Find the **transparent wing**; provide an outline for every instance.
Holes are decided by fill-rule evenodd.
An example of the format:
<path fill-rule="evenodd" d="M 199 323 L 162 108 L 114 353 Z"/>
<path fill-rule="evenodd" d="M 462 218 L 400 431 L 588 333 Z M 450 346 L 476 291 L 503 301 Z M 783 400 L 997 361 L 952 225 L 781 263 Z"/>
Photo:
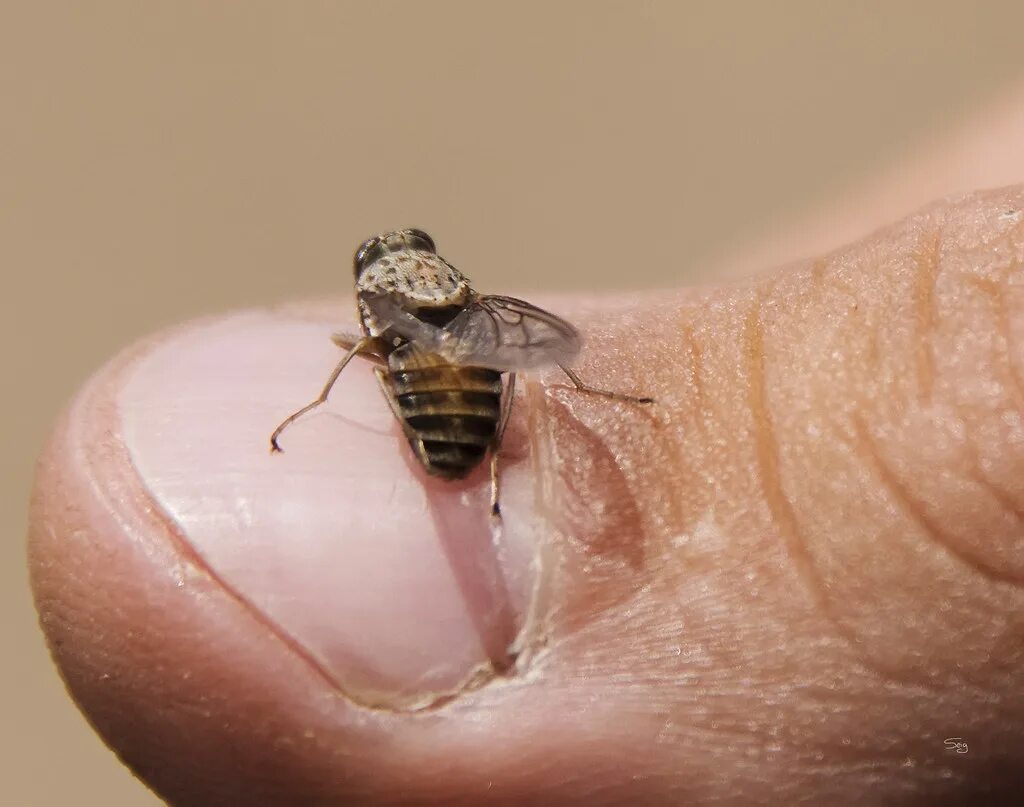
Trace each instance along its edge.
<path fill-rule="evenodd" d="M 571 324 L 544 310 L 516 298 L 500 296 L 484 296 L 476 298 L 443 328 L 421 320 L 405 309 L 392 296 L 382 295 L 364 299 L 381 325 L 389 327 L 396 333 L 424 350 L 438 354 L 455 364 L 488 367 L 500 371 L 523 370 L 554 364 L 569 364 L 580 350 L 580 335 Z"/>
<path fill-rule="evenodd" d="M 442 353 L 456 363 L 483 366 L 505 371 L 530 369 L 547 365 L 571 363 L 581 348 L 579 334 L 573 326 L 559 317 L 519 299 L 501 296 L 482 296 L 468 306 L 444 328 L 445 342 Z"/>
<path fill-rule="evenodd" d="M 419 319 L 402 306 L 399 299 L 390 294 L 362 294 L 359 298 L 376 320 L 375 324 L 380 332 L 389 329 L 399 336 L 428 350 L 438 350 L 443 340 L 442 330 L 437 326 Z"/>

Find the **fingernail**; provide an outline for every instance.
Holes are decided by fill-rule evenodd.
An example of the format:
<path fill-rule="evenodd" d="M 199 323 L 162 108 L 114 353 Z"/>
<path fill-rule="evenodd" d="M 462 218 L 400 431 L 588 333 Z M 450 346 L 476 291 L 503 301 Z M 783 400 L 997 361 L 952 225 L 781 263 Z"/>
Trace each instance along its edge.
<path fill-rule="evenodd" d="M 429 477 L 417 465 L 379 389 L 369 361 L 357 358 L 345 369 L 326 404 L 295 423 L 281 437 L 282 454 L 269 452 L 269 434 L 285 416 L 316 397 L 342 353 L 329 339 L 339 324 L 270 313 L 251 313 L 200 324 L 167 338 L 138 362 L 119 393 L 118 404 L 127 452 L 154 503 L 175 523 L 208 570 L 313 660 L 350 698 L 373 705 L 410 709 L 429 704 L 489 675 L 510 661 L 506 651 L 519 633 L 530 596 L 535 529 L 529 462 L 521 458 L 503 461 L 501 530 L 496 535 L 489 509 L 489 477 L 483 465 L 467 480 L 452 483 Z"/>

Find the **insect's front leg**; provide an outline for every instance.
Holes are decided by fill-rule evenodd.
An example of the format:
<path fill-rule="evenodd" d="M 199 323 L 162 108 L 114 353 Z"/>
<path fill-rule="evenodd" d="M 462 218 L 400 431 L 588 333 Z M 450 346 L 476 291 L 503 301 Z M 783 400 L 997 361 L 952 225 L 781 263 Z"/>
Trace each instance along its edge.
<path fill-rule="evenodd" d="M 360 337 L 350 341 L 348 337 L 342 337 L 345 341 L 339 341 L 340 334 L 335 334 L 331 339 L 340 346 L 347 347 L 348 351 L 331 373 L 319 396 L 311 402 L 294 412 L 279 424 L 270 437 L 271 452 L 282 452 L 278 440 L 283 431 L 293 422 L 315 408 L 326 402 L 330 392 L 344 368 L 356 354 L 372 356 L 379 359 L 380 358 L 369 352 L 376 340 L 371 337 Z"/>
<path fill-rule="evenodd" d="M 387 362 L 383 357 L 379 338 L 354 335 L 340 332 L 336 332 L 331 335 L 331 341 L 339 347 L 347 351 L 351 350 L 362 342 L 362 346 L 358 348 L 357 353 L 361 356 L 368 359 L 381 366 L 386 366 Z"/>
<path fill-rule="evenodd" d="M 583 383 L 577 374 L 569 368 L 563 365 L 559 364 L 560 369 L 565 373 L 578 391 L 585 393 L 597 395 L 615 400 L 639 404 L 647 404 L 654 403 L 654 398 L 643 396 L 633 396 L 621 393 L 591 387 Z"/>

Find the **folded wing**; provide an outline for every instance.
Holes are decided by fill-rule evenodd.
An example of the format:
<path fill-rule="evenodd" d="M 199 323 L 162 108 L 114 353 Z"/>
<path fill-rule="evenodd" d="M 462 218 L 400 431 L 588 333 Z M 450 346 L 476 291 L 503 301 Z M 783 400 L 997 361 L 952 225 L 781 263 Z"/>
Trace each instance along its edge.
<path fill-rule="evenodd" d="M 551 313 L 516 298 L 501 296 L 480 296 L 470 303 L 444 327 L 425 322 L 403 308 L 391 296 L 381 296 L 366 301 L 377 317 L 397 334 L 425 350 L 438 353 L 453 364 L 486 367 L 501 371 L 526 370 L 549 365 L 571 363 L 580 350 L 580 336 L 572 325 Z"/>

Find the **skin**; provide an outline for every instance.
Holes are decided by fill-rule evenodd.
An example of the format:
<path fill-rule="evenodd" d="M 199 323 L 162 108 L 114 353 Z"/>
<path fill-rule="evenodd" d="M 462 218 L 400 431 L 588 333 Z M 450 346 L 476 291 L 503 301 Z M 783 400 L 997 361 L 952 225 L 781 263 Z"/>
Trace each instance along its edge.
<path fill-rule="evenodd" d="M 90 380 L 60 421 L 40 463 L 32 513 L 31 572 L 42 624 L 71 693 L 103 738 L 165 799 L 184 804 L 605 804 L 952 803 L 1006 800 L 1018 782 L 1024 738 L 1024 484 L 1024 188 L 1016 186 L 949 197 L 836 251 L 812 250 L 831 233 L 839 243 L 875 216 L 925 200 L 937 164 L 945 165 L 945 190 L 994 183 L 971 160 L 924 157 L 896 183 L 879 183 L 834 215 L 750 254 L 821 256 L 718 288 L 606 302 L 539 301 L 578 324 L 589 340 L 578 370 L 599 385 L 656 397 L 649 409 L 578 395 L 555 372 L 535 375 L 518 401 L 503 453 L 505 522 L 496 542 L 486 517 L 486 472 L 454 485 L 427 478 L 411 461 L 366 365 L 347 370 L 329 408 L 285 434 L 281 458 L 266 453 L 265 431 L 314 392 L 336 356 L 328 340 L 340 303 L 299 305 L 190 324 L 131 348 Z M 1021 176 L 1022 95 L 998 118 L 948 144 L 947 157 L 985 150 L 1006 181 Z M 947 751 L 949 737 L 964 738 L 969 754 Z M 508 644 L 521 652 L 508 669 Z"/>

